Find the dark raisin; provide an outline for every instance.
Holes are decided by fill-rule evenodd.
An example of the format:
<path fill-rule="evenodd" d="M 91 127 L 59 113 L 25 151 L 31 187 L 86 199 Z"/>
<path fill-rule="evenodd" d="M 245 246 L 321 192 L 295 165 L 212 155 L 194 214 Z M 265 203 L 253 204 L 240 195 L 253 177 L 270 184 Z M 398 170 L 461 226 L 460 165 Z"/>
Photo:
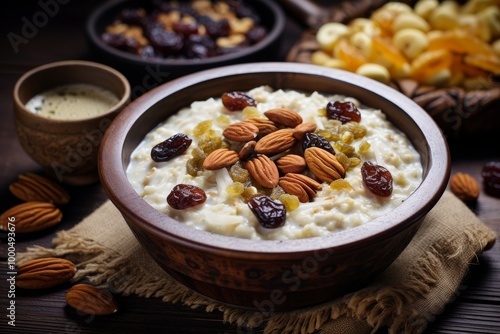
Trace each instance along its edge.
<path fill-rule="evenodd" d="M 138 53 L 140 48 L 139 44 L 136 40 L 132 38 L 128 38 L 123 35 L 119 34 L 104 33 L 101 37 L 104 43 L 114 48 L 128 52 L 134 53 Z"/>
<path fill-rule="evenodd" d="M 269 229 L 282 227 L 285 223 L 286 219 L 286 209 L 282 202 L 274 200 L 269 197 L 264 195 L 265 196 L 256 196 L 251 199 L 248 203 L 249 208 L 250 208 L 256 217 L 260 225 L 265 228 L 269 228 Z"/>
<path fill-rule="evenodd" d="M 137 9 L 127 8 L 122 10 L 118 16 L 118 20 L 119 20 L 124 23 L 131 25 L 141 25 L 143 19 L 144 19 L 145 15 L 145 11 L 142 9 Z"/>
<path fill-rule="evenodd" d="M 265 28 L 261 26 L 255 26 L 250 29 L 246 34 L 246 36 L 248 40 L 251 44 L 254 44 L 259 42 L 264 39 L 267 33 Z"/>
<path fill-rule="evenodd" d="M 154 146 L 151 151 L 151 156 L 154 161 L 159 162 L 167 161 L 183 153 L 189 147 L 193 140 L 182 133 L 177 133 L 179 134 L 174 135 L 162 142 Z"/>
<path fill-rule="evenodd" d="M 496 197 L 500 197 L 500 162 L 496 162 L 492 161 L 485 164 L 482 170 L 481 174 L 483 178 L 483 183 L 485 192 L 489 195 Z"/>
<path fill-rule="evenodd" d="M 335 155 L 335 153 L 334 149 L 331 145 L 326 138 L 321 135 L 313 133 L 306 133 L 302 143 L 302 147 L 304 151 L 308 148 L 313 147 L 317 147 L 325 150 Z"/>
<path fill-rule="evenodd" d="M 153 29 L 149 37 L 152 46 L 166 55 L 177 54 L 182 49 L 184 44 L 182 36 L 174 32 L 160 29 Z"/>
<path fill-rule="evenodd" d="M 385 197 L 389 197 L 392 193 L 393 185 L 393 181 L 391 173 L 384 167 L 379 165 L 374 164 L 369 161 L 363 163 L 361 170 L 363 181 L 366 187 L 374 194 L 378 196 Z"/>
<path fill-rule="evenodd" d="M 200 35 L 194 34 L 189 36 L 188 36 L 185 42 L 185 46 L 186 54 L 188 58 L 197 58 L 201 59 L 213 56 L 215 53 L 216 45 L 214 40 L 210 36 L 206 35 Z"/>
<path fill-rule="evenodd" d="M 227 92 L 223 93 L 221 97 L 223 105 L 230 111 L 239 111 L 243 109 L 248 106 L 256 106 L 257 104 L 255 100 L 243 92 L 237 91 L 233 91 L 231 92 Z"/>
<path fill-rule="evenodd" d="M 361 115 L 359 111 L 356 106 L 352 102 L 346 101 L 348 102 L 336 101 L 330 101 L 327 105 L 326 109 L 327 111 L 328 118 L 338 120 L 344 124 L 350 121 L 359 122 L 361 121 Z"/>
<path fill-rule="evenodd" d="M 167 197 L 167 201 L 170 206 L 175 209 L 180 210 L 190 208 L 202 204 L 206 201 L 207 196 L 203 189 L 192 185 L 184 184 L 177 184 L 173 189 Z"/>
<path fill-rule="evenodd" d="M 212 36 L 214 38 L 222 37 L 224 36 L 228 36 L 230 32 L 230 28 L 229 21 L 226 19 L 215 20 L 208 16 L 201 16 L 197 19 L 200 24 L 205 26 L 208 35 Z"/>
<path fill-rule="evenodd" d="M 139 50 L 138 55 L 142 58 L 146 59 L 153 58 L 158 58 L 162 56 L 150 45 L 146 45 Z"/>
<path fill-rule="evenodd" d="M 198 27 L 196 23 L 176 22 L 175 22 L 172 27 L 174 32 L 183 36 L 188 36 L 193 35 L 198 33 Z"/>

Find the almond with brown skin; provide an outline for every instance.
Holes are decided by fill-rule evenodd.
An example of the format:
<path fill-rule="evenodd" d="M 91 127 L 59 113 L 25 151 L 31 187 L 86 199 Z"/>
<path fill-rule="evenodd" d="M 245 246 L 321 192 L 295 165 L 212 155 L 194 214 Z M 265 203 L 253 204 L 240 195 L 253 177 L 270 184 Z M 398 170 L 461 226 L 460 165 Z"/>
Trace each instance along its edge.
<path fill-rule="evenodd" d="M 272 109 L 265 112 L 264 111 L 264 115 L 272 121 L 276 123 L 290 128 L 294 128 L 298 125 L 302 123 L 303 121 L 302 117 L 296 112 L 292 110 L 284 108 L 275 108 L 277 109 Z"/>
<path fill-rule="evenodd" d="M 246 168 L 253 179 L 264 188 L 273 188 L 278 184 L 279 180 L 279 173 L 275 163 L 265 155 L 261 155 L 248 161 L 246 165 Z"/>
<path fill-rule="evenodd" d="M 70 195 L 68 193 L 62 186 L 51 180 L 42 176 L 32 173 L 26 173 L 18 176 L 18 180 L 12 183 L 9 187 L 11 193 L 18 198 L 24 201 L 36 201 L 51 202 L 57 205 L 60 205 L 68 203 L 70 199 Z"/>
<path fill-rule="evenodd" d="M 246 119 L 245 118 L 244 122 L 248 122 L 254 125 L 259 129 L 259 133 L 258 136 L 262 137 L 267 135 L 278 130 L 274 122 L 270 120 L 265 118 L 255 117 L 250 117 Z"/>
<path fill-rule="evenodd" d="M 276 131 L 261 138 L 257 143 L 255 147 L 255 152 L 259 154 L 264 154 L 268 156 L 272 156 L 285 151 L 293 147 L 297 143 L 297 139 L 293 135 L 293 129 L 281 129 Z"/>
<path fill-rule="evenodd" d="M 62 218 L 62 213 L 54 204 L 47 202 L 37 202 L 33 201 L 20 204 L 13 207 L 4 212 L 0 217 L 0 230 L 8 230 L 8 222 L 15 224 L 15 232 L 20 233 L 26 233 L 40 231 L 58 224 Z"/>
<path fill-rule="evenodd" d="M 297 196 L 300 202 L 305 203 L 313 200 L 316 195 L 316 191 L 321 190 L 321 185 L 314 180 L 302 174 L 292 173 L 288 173 L 283 177 L 279 179 L 279 184 L 283 189 L 286 193 Z"/>
<path fill-rule="evenodd" d="M 345 174 L 345 170 L 341 163 L 337 160 L 335 156 L 329 152 L 323 149 L 316 147 L 308 147 L 304 152 L 304 157 L 306 161 L 308 167 L 313 174 L 320 180 L 324 182 L 330 183 L 337 179 L 343 178 Z"/>
<path fill-rule="evenodd" d="M 18 275 L 16 279 L 16 286 L 25 289 L 41 289 L 50 288 L 59 285 L 68 281 L 76 274 L 76 266 L 70 261 L 59 258 L 41 258 L 28 261 L 18 266 Z"/>
<path fill-rule="evenodd" d="M 251 123 L 247 122 L 239 122 L 230 125 L 226 127 L 223 131 L 223 135 L 226 139 L 238 142 L 244 142 L 252 140 L 258 135 L 259 131 L 258 127 Z"/>
<path fill-rule="evenodd" d="M 87 314 L 96 315 L 108 315 L 117 312 L 118 308 L 117 302 L 109 290 L 104 289 L 100 289 L 88 284 L 77 284 L 69 289 L 66 295 L 67 304 L 74 308 Z"/>
<path fill-rule="evenodd" d="M 294 129 L 293 136 L 299 140 L 301 140 L 305 137 L 306 133 L 310 133 L 315 131 L 317 127 L 316 123 L 311 122 L 308 122 L 297 125 Z"/>
<path fill-rule="evenodd" d="M 450 180 L 450 187 L 452 192 L 459 198 L 464 202 L 468 202 L 473 201 L 477 199 L 480 193 L 480 188 L 478 182 L 470 175 L 466 173 L 460 173 L 460 172 L 453 175 Z"/>
<path fill-rule="evenodd" d="M 293 154 L 288 154 L 276 160 L 276 164 L 278 169 L 282 174 L 293 173 L 301 173 L 305 170 L 307 166 L 304 158 L 301 156 Z"/>
<path fill-rule="evenodd" d="M 231 166 L 239 160 L 239 156 L 237 152 L 230 150 L 227 148 L 223 148 L 215 150 L 206 157 L 203 163 L 203 168 L 207 170 L 215 170 Z"/>

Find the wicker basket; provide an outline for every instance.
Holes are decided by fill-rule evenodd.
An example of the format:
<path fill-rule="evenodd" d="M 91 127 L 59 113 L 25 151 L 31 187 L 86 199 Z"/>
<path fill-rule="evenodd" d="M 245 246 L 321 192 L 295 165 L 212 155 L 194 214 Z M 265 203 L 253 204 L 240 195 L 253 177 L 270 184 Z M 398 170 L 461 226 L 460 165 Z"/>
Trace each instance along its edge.
<path fill-rule="evenodd" d="M 500 130 L 500 85 L 487 90 L 477 90 L 467 91 L 462 88 L 440 88 L 421 85 L 415 81 L 408 79 L 391 82 L 391 86 L 411 98 L 431 115 L 449 139 L 471 135 L 485 135 Z M 343 1 L 334 6 L 326 7 L 321 7 L 305 0 L 282 0 L 280 1 L 299 17 L 308 18 L 306 24 L 310 27 L 290 50 L 286 60 L 292 62 L 311 63 L 311 55 L 318 50 L 319 46 L 315 38 L 315 33 L 320 26 L 327 22 L 341 22 L 346 23 L 356 17 L 368 17 L 372 11 L 378 8 L 386 2 L 379 0 L 371 1 L 367 0 Z M 416 1 L 402 1 L 411 5 Z"/>

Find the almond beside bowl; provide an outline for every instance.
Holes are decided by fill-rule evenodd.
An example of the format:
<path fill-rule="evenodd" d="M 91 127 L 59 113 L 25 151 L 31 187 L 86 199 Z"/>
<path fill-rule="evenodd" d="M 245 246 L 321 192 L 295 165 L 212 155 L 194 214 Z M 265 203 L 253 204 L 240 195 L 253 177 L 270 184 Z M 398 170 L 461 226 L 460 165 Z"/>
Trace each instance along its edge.
<path fill-rule="evenodd" d="M 226 304 L 249 308 L 257 308 L 264 303 L 272 303 L 274 309 L 289 309 L 317 304 L 365 286 L 392 263 L 405 248 L 419 228 L 424 217 L 438 201 L 446 187 L 449 174 L 449 155 L 447 145 L 442 133 L 428 114 L 412 101 L 389 87 L 358 75 L 334 69 L 328 69 L 308 64 L 274 63 L 257 63 L 226 66 L 185 76 L 158 87 L 134 101 L 114 121 L 106 133 L 100 150 L 99 169 L 103 186 L 110 199 L 118 209 L 141 244 L 165 271 L 182 283 L 203 295 Z M 147 133 L 169 117 L 195 101 L 203 101 L 230 91 L 247 91 L 263 85 L 277 89 L 345 95 L 355 98 L 365 105 L 381 109 L 392 123 L 407 136 L 420 156 L 422 168 L 422 181 L 409 197 L 381 216 L 359 226 L 315 237 L 290 240 L 255 240 L 217 234 L 198 229 L 173 219 L 154 208 L 138 195 L 127 176 L 126 170 L 131 161 L 131 155 Z"/>

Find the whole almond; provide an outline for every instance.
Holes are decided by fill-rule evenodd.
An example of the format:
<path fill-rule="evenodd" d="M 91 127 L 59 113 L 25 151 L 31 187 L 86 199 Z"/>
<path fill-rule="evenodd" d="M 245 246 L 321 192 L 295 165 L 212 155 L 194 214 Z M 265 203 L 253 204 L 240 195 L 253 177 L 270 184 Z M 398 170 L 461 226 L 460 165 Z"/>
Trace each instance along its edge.
<path fill-rule="evenodd" d="M 250 117 L 246 119 L 245 118 L 244 122 L 248 122 L 256 126 L 259 130 L 258 136 L 262 137 L 278 130 L 274 122 L 269 119 L 257 117 Z"/>
<path fill-rule="evenodd" d="M 27 202 L 14 206 L 3 213 L 0 217 L 0 230 L 7 230 L 9 227 L 9 222 L 15 225 L 15 232 L 20 233 L 26 233 L 40 231 L 58 224 L 62 218 L 62 213 L 54 204 L 47 202 L 39 202 L 33 201 L 31 202 Z"/>
<path fill-rule="evenodd" d="M 77 284 L 69 289 L 66 295 L 67 304 L 74 308 L 87 314 L 96 315 L 108 315 L 117 312 L 118 307 L 115 299 L 109 290 L 104 289 L 100 289 L 88 284 Z"/>
<path fill-rule="evenodd" d="M 321 148 L 315 147 L 308 147 L 304 152 L 304 157 L 306 161 L 308 167 L 313 174 L 321 181 L 330 183 L 337 179 L 343 178 L 345 173 L 344 167 L 340 163 L 333 154 Z"/>
<path fill-rule="evenodd" d="M 294 128 L 303 122 L 302 117 L 296 112 L 292 110 L 284 108 L 275 108 L 277 109 L 272 109 L 265 112 L 264 111 L 264 115 L 272 121 L 276 123 L 290 128 Z"/>
<path fill-rule="evenodd" d="M 239 156 L 237 152 L 230 150 L 227 148 L 223 148 L 215 150 L 206 157 L 203 163 L 203 168 L 207 170 L 215 170 L 231 166 L 239 160 Z"/>
<path fill-rule="evenodd" d="M 238 142 L 244 142 L 252 140 L 258 135 L 259 131 L 258 127 L 251 123 L 247 122 L 239 122 L 230 125 L 226 127 L 223 131 L 223 135 L 226 139 Z"/>
<path fill-rule="evenodd" d="M 306 133 L 310 133 L 315 131 L 317 127 L 315 123 L 311 122 L 307 122 L 298 125 L 294 128 L 293 135 L 293 136 L 299 140 L 301 140 L 305 137 Z"/>
<path fill-rule="evenodd" d="M 264 154 L 270 156 L 283 152 L 291 148 L 297 143 L 297 139 L 293 135 L 293 129 L 281 129 L 276 131 L 261 138 L 257 143 L 255 147 L 255 152 L 259 154 Z"/>
<path fill-rule="evenodd" d="M 278 184 L 279 180 L 279 173 L 275 163 L 265 155 L 261 155 L 248 161 L 246 165 L 246 168 L 253 179 L 264 188 L 273 188 Z"/>
<path fill-rule="evenodd" d="M 467 202 L 476 200 L 480 193 L 480 188 L 478 182 L 470 175 L 466 173 L 456 173 L 451 177 L 450 182 L 450 187 L 452 192 L 459 198 L 463 201 Z"/>
<path fill-rule="evenodd" d="M 316 191 L 321 189 L 321 185 L 314 180 L 302 174 L 294 173 L 288 173 L 283 177 L 279 179 L 279 184 L 283 189 L 286 193 L 297 196 L 302 203 L 308 202 L 313 200 L 316 195 Z"/>
<path fill-rule="evenodd" d="M 275 161 L 278 169 L 282 174 L 293 173 L 301 173 L 305 170 L 307 166 L 304 158 L 301 156 L 293 154 L 287 154 Z"/>
<path fill-rule="evenodd" d="M 23 201 L 38 201 L 51 202 L 57 205 L 60 205 L 68 203 L 70 199 L 70 195 L 68 193 L 62 186 L 51 180 L 42 176 L 32 173 L 26 173 L 18 176 L 18 180 L 9 185 L 9 189 L 12 194 Z"/>
<path fill-rule="evenodd" d="M 76 266 L 71 261 L 59 258 L 41 258 L 28 261 L 18 266 L 18 275 L 16 279 L 16 286 L 25 289 L 41 289 L 50 288 L 59 285 L 68 281 L 76 274 Z"/>

